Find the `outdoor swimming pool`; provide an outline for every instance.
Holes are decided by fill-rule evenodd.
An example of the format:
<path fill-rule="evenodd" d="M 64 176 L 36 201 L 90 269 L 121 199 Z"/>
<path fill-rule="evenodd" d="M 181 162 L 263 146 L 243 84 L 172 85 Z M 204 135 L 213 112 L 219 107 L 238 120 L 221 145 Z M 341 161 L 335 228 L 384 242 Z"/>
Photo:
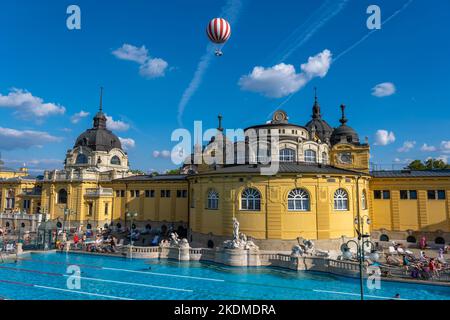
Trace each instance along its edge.
<path fill-rule="evenodd" d="M 25 256 L 16 263 L 0 264 L 0 295 L 4 299 L 57 299 L 61 300 L 84 299 L 151 299 L 190 300 L 205 299 L 209 300 L 218 299 L 315 299 L 338 300 L 359 299 L 359 283 L 357 279 L 347 278 L 318 273 L 286 271 L 272 268 L 241 268 L 199 263 L 183 263 L 165 260 L 145 260 L 60 253 L 34 253 Z M 450 299 L 450 287 L 419 285 L 390 282 L 382 282 L 380 290 L 365 290 L 367 299 L 390 299 L 398 292 L 403 299 L 427 300 L 432 299 Z M 78 265 L 81 271 L 81 290 L 72 290 L 67 287 L 67 268 L 71 265 Z"/>

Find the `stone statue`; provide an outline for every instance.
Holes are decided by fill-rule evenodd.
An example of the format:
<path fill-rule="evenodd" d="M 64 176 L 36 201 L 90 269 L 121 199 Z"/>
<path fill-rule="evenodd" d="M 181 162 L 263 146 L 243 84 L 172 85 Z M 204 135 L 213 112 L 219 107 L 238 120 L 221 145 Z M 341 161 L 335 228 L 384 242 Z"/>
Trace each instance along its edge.
<path fill-rule="evenodd" d="M 233 219 L 233 240 L 239 240 L 239 225 L 240 225 L 238 221 L 234 216 Z"/>
<path fill-rule="evenodd" d="M 176 232 L 172 232 L 171 234 L 170 232 L 170 245 L 173 246 L 177 246 L 179 242 L 178 236 Z"/>
<path fill-rule="evenodd" d="M 190 248 L 190 246 L 188 240 L 185 238 L 183 238 L 179 243 L 179 248 Z"/>
<path fill-rule="evenodd" d="M 239 231 L 239 224 L 238 220 L 234 217 L 233 218 L 233 239 L 224 241 L 223 246 L 224 248 L 229 249 L 253 250 L 258 250 L 259 248 L 255 245 L 253 241 L 248 240 L 247 236 L 243 233 Z"/>
<path fill-rule="evenodd" d="M 292 257 L 297 257 L 302 256 L 304 252 L 302 248 L 301 249 L 300 245 L 296 245 L 292 247 L 291 256 Z"/>
<path fill-rule="evenodd" d="M 172 232 L 171 234 L 170 232 L 170 241 L 168 246 L 172 247 L 183 248 L 190 248 L 188 240 L 185 238 L 181 239 L 179 238 L 177 233 L 176 232 Z"/>

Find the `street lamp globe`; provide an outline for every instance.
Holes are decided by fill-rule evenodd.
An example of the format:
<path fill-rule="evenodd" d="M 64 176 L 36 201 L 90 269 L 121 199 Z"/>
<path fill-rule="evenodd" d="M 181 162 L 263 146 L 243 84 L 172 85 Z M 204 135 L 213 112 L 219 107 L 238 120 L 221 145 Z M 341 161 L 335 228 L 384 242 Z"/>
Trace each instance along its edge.
<path fill-rule="evenodd" d="M 343 256 L 344 258 L 348 260 L 351 260 L 353 256 L 349 248 L 348 247 L 345 251 L 344 249 Z"/>

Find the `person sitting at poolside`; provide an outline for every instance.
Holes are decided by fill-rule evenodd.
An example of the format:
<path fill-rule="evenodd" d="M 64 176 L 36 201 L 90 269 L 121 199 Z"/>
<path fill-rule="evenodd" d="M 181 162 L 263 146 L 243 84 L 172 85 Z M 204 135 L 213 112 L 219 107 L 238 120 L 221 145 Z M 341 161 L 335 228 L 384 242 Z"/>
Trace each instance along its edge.
<path fill-rule="evenodd" d="M 446 263 L 446 261 L 444 255 L 444 250 L 441 248 L 440 247 L 437 257 L 437 261 L 440 263 L 445 265 Z"/>
<path fill-rule="evenodd" d="M 424 236 L 423 235 L 419 242 L 419 248 L 423 250 L 424 249 L 427 247 L 426 237 Z"/>
<path fill-rule="evenodd" d="M 419 260 L 422 262 L 428 262 L 428 258 L 423 250 L 422 252 L 421 250 Z"/>
<path fill-rule="evenodd" d="M 411 264 L 407 256 L 405 254 L 403 257 L 403 265 L 405 268 L 405 274 L 407 274 L 408 273 L 410 264 Z"/>
<path fill-rule="evenodd" d="M 434 258 L 431 258 L 429 263 L 428 266 L 430 271 L 431 277 L 432 278 L 439 277 L 439 273 L 437 269 L 437 267 Z"/>
<path fill-rule="evenodd" d="M 415 266 L 411 273 L 411 277 L 415 279 L 419 278 L 420 272 L 420 270 L 418 266 Z"/>

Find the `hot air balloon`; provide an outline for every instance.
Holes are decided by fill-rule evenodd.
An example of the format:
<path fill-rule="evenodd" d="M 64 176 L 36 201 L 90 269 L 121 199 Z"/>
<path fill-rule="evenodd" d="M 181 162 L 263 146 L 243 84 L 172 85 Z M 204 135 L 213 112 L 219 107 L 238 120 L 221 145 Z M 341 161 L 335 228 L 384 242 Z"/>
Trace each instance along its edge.
<path fill-rule="evenodd" d="M 221 18 L 213 18 L 209 23 L 206 29 L 206 32 L 210 40 L 218 46 L 215 52 L 215 56 L 223 56 L 221 49 L 226 41 L 230 38 L 231 34 L 231 27 L 229 23 L 225 19 Z"/>

